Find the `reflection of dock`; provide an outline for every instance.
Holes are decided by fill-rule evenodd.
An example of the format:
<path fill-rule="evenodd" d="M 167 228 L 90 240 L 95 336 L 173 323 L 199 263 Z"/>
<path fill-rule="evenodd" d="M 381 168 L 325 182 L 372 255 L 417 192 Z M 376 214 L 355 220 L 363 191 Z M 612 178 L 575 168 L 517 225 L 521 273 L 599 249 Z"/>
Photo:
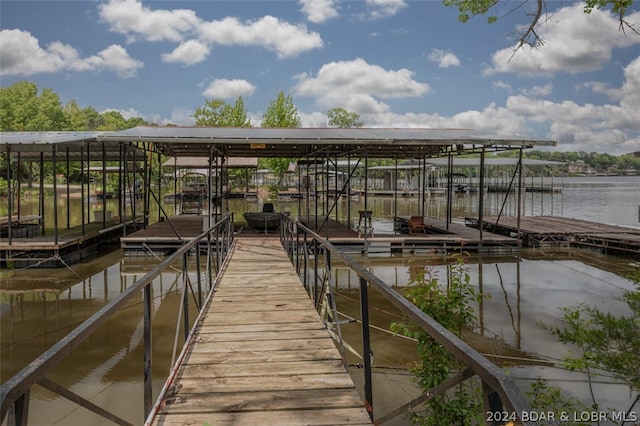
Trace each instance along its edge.
<path fill-rule="evenodd" d="M 548 216 L 536 216 L 534 217 L 521 217 L 520 222 L 520 234 L 524 245 L 533 247 L 542 246 L 573 246 L 595 248 L 614 253 L 640 254 L 640 229 L 629 228 L 620 226 L 604 224 L 571 218 Z M 504 217 L 485 217 L 483 223 L 484 230 L 504 235 L 516 235 L 518 231 L 517 217 L 506 216 Z M 479 226 L 476 218 L 466 218 L 467 225 L 475 228 Z"/>
<path fill-rule="evenodd" d="M 320 418 L 324 424 L 372 424 L 370 419 L 338 352 L 327 332 L 283 248 L 278 240 L 270 238 L 260 240 L 239 238 L 217 287 L 215 295 L 198 321 L 196 332 L 187 344 L 174 377 L 170 378 L 153 415 L 149 420 L 151 424 L 309 424 Z"/>

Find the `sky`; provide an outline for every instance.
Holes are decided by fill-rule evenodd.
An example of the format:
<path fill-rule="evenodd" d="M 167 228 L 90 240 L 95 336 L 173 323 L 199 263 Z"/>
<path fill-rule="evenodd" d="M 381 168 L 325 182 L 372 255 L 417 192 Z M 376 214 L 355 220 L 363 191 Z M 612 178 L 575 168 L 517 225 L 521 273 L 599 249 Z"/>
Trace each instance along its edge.
<path fill-rule="evenodd" d="M 515 51 L 517 30 L 528 24 L 531 1 L 524 8 L 511 11 L 517 2 L 499 3 L 498 22 L 489 24 L 483 16 L 459 23 L 456 10 L 436 1 L 374 0 L 152 1 L 126 0 L 88 1 L 0 1 L 0 84 L 3 88 L 25 79 L 57 93 L 64 105 L 74 99 L 81 108 L 91 107 L 101 112 L 117 110 L 126 118 L 139 117 L 156 124 L 193 125 L 195 108 L 204 106 L 207 99 L 220 98 L 231 104 L 241 95 L 253 126 L 259 126 L 264 112 L 281 91 L 292 97 L 304 127 L 327 127 L 326 111 L 337 106 L 359 114 L 364 127 L 466 128 L 475 130 L 479 135 L 499 134 L 556 140 L 558 150 L 608 153 L 616 155 L 640 151 L 640 35 L 629 30 L 621 31 L 617 17 L 607 11 L 583 12 L 584 3 L 550 0 L 539 33 L 544 45 Z M 640 0 L 636 0 L 625 19 L 640 32 Z"/>

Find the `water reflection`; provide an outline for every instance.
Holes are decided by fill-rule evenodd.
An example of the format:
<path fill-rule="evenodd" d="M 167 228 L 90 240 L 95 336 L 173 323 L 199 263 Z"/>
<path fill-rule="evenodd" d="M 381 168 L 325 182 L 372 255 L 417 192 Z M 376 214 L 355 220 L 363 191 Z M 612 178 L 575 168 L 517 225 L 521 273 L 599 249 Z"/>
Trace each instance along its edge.
<path fill-rule="evenodd" d="M 568 351 L 577 349 L 560 342 L 543 327 L 556 325 L 562 318 L 561 307 L 574 306 L 583 302 L 609 312 L 624 315 L 630 312 L 629 307 L 620 299 L 623 292 L 634 288 L 628 276 L 637 269 L 637 264 L 627 259 L 579 250 L 561 250 L 554 253 L 535 249 L 524 250 L 521 257 L 497 257 L 478 255 L 465 256 L 465 264 L 471 278 L 471 284 L 486 296 L 475 308 L 479 324 L 478 329 L 464 334 L 464 340 L 499 365 L 506 368 L 526 392 L 530 381 L 540 377 L 590 404 L 587 379 L 583 374 L 567 372 L 560 367 L 560 362 Z M 388 332 L 390 323 L 401 320 L 399 313 L 374 292 L 369 292 L 371 304 L 370 314 L 375 328 L 372 332 L 372 344 L 375 355 L 374 366 L 379 373 L 406 366 L 417 360 L 414 344 Z M 376 275 L 401 292 L 422 268 L 432 268 L 440 283 L 446 285 L 454 259 L 439 256 L 399 255 L 386 258 L 359 257 L 359 261 Z M 336 305 L 346 318 L 359 318 L 358 289 L 360 279 L 348 269 L 335 264 Z M 632 400 L 628 386 L 618 384 L 605 373 L 595 386 L 596 395 L 603 407 L 614 407 L 620 410 L 629 408 Z M 359 324 L 347 324 L 341 327 L 346 340 L 355 348 L 360 348 L 361 342 Z M 378 402 L 383 412 L 392 408 L 383 399 Z M 357 355 L 349 354 L 351 364 L 359 363 Z"/>
<path fill-rule="evenodd" d="M 552 324 L 561 318 L 560 307 L 585 302 L 613 312 L 624 313 L 627 306 L 619 300 L 623 291 L 632 287 L 626 275 L 636 267 L 628 259 L 580 250 L 525 250 L 520 257 L 471 256 L 466 259 L 473 284 L 491 297 L 476 307 L 480 325 L 478 331 L 465 337 L 482 352 L 507 365 L 511 374 L 527 387 L 526 380 L 540 376 L 584 399 L 589 399 L 583 377 L 554 366 L 570 348 L 560 343 L 541 326 L 541 322 Z M 120 249 L 74 264 L 70 268 L 11 270 L 0 270 L 0 380 L 5 381 L 158 263 L 156 258 L 123 258 Z M 115 315 L 112 320 L 66 358 L 48 377 L 137 425 L 141 423 L 143 400 L 142 383 L 141 306 L 139 297 Z M 607 179 L 599 182 L 573 183 L 566 179 L 562 194 L 527 194 L 525 214 L 553 214 L 637 227 L 637 206 L 640 202 L 640 180 Z M 417 393 L 405 368 L 417 359 L 414 342 L 389 333 L 389 323 L 400 320 L 399 313 L 371 291 L 372 344 L 374 349 L 374 393 L 376 409 L 383 413 L 411 399 Z M 153 307 L 154 395 L 159 391 L 169 370 L 180 303 L 181 280 L 177 271 L 168 270 L 153 283 Z M 401 290 L 420 267 L 433 266 L 445 280 L 450 259 L 435 255 L 372 255 L 358 259 L 385 282 Z M 32 424 L 111 424 L 35 385 L 32 394 L 30 417 Z M 393 214 L 410 215 L 418 212 L 417 199 L 399 198 L 394 212 L 393 198 L 370 198 L 367 202 L 374 215 L 375 232 L 393 231 Z M 360 317 L 357 301 L 359 282 L 351 272 L 338 266 L 333 273 L 338 287 L 336 299 L 344 319 Z M 604 384 L 604 378 L 596 388 L 606 407 L 627 408 L 630 394 L 624 386 Z M 477 194 L 462 194 L 454 197 L 454 217 L 476 214 Z M 238 221 L 243 211 L 260 211 L 262 201 L 229 200 L 229 210 L 235 212 Z M 446 218 L 445 197 L 428 198 L 426 206 L 427 217 Z M 271 200 L 279 211 L 289 211 L 294 216 L 305 213 L 304 205 L 297 201 Z M 360 328 L 357 322 L 342 325 L 345 338 L 355 348 L 359 348 Z M 504 194 L 490 194 L 485 204 L 488 214 L 495 214 L 505 202 Z M 362 390 L 358 355 L 347 353 L 351 373 Z M 70 199 L 72 223 L 80 223 L 81 200 Z M 340 200 L 336 213 L 344 222 L 348 211 L 345 201 Z M 365 200 L 359 199 L 351 205 L 352 221 Z M 54 205 L 47 205 L 46 220 L 52 222 Z M 23 214 L 37 214 L 37 204 L 23 202 L 22 207 L 36 206 L 34 212 L 23 210 Z M 505 209 L 515 209 L 513 197 L 507 197 Z M 6 203 L 0 203 L 0 215 L 6 215 Z M 157 208 L 152 206 L 150 215 L 157 217 Z M 174 205 L 170 203 L 164 206 L 170 214 Z"/>
<path fill-rule="evenodd" d="M 120 249 L 110 253 L 76 264 L 70 269 L 36 269 L 2 272 L 0 276 L 1 330 L 0 344 L 2 361 L 0 374 L 3 382 L 13 375 L 144 275 L 158 260 L 123 258 Z M 142 385 L 143 359 L 143 310 L 141 292 L 46 375 L 50 379 L 91 400 L 134 424 L 142 423 L 143 391 Z M 154 394 L 157 395 L 168 374 L 176 342 L 178 351 L 184 342 L 182 329 L 177 320 L 182 298 L 182 276 L 177 268 L 163 273 L 152 283 L 153 370 Z M 61 421 L 66 424 L 112 424 L 38 386 L 33 386 L 31 396 L 30 424 L 54 424 Z M 57 275 L 56 279 L 47 279 L 47 275 Z M 190 298 L 192 313 L 195 304 Z M 190 269 L 196 263 L 191 259 Z"/>

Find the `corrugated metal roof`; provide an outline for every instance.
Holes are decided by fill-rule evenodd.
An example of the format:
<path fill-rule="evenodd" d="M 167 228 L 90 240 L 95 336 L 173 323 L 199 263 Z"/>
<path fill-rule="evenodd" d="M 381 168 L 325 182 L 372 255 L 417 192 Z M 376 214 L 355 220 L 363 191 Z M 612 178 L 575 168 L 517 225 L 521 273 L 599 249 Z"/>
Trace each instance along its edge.
<path fill-rule="evenodd" d="M 308 158 L 330 156 L 366 156 L 380 158 L 406 158 L 435 157 L 448 150 L 464 152 L 483 146 L 490 150 L 500 150 L 519 147 L 554 146 L 555 141 L 534 139 L 519 136 L 489 135 L 468 129 L 382 128 L 227 128 L 142 126 L 131 129 L 115 132 L 21 132 L 0 134 L 0 152 L 6 152 L 8 144 L 12 151 L 31 152 L 48 151 L 43 147 L 50 143 L 73 150 L 85 145 L 99 147 L 104 143 L 108 151 L 116 152 L 120 144 L 136 144 L 140 142 L 152 142 L 155 148 L 167 155 L 182 157 L 187 156 L 208 157 L 211 149 L 216 156 L 223 155 L 230 157 L 265 157 Z"/>
<path fill-rule="evenodd" d="M 167 155 L 188 156 L 201 156 L 208 155 L 209 146 L 214 146 L 217 152 L 232 157 L 276 157 L 301 158 L 318 156 L 344 156 L 348 154 L 382 158 L 409 158 L 427 156 L 435 156 L 453 146 L 467 147 L 472 145 L 485 146 L 491 149 L 502 149 L 512 147 L 554 146 L 556 142 L 522 137 L 483 134 L 467 129 L 383 128 L 264 128 L 149 127 L 144 126 L 98 137 L 98 139 L 116 139 L 124 141 L 151 141 Z"/>
<path fill-rule="evenodd" d="M 53 151 L 55 146 L 57 160 L 65 160 L 68 154 L 70 161 L 79 161 L 81 157 L 86 161 L 89 155 L 91 161 L 100 161 L 103 156 L 103 142 L 104 144 L 104 153 L 108 161 L 119 159 L 121 142 L 117 141 L 98 141 L 97 138 L 114 132 L 0 132 L 0 152 L 6 153 L 9 148 L 12 153 L 20 152 L 22 161 L 38 161 L 42 152 L 45 160 L 50 161 L 53 157 Z M 125 142 L 127 149 L 138 150 L 131 143 Z"/>

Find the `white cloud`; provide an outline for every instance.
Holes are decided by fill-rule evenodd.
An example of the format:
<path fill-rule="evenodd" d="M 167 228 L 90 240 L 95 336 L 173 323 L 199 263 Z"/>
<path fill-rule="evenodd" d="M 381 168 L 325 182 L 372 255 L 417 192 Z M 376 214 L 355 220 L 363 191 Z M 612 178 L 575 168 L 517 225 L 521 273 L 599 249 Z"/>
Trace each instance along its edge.
<path fill-rule="evenodd" d="M 523 88 L 521 91 L 522 94 L 529 96 L 540 97 L 544 96 L 548 96 L 552 93 L 553 89 L 553 83 L 548 83 L 541 86 L 534 86 L 530 88 Z"/>
<path fill-rule="evenodd" d="M 148 41 L 172 41 L 177 42 L 182 41 L 186 34 L 192 34 L 200 24 L 200 20 L 192 10 L 183 9 L 165 10 L 154 10 L 143 6 L 139 0 L 112 0 L 99 5 L 100 18 L 110 26 L 111 31 L 126 35 L 131 43 L 139 37 Z"/>
<path fill-rule="evenodd" d="M 125 35 L 130 43 L 140 39 L 148 41 L 172 41 L 181 44 L 173 52 L 163 55 L 163 60 L 182 63 L 189 65 L 202 61 L 207 56 L 212 45 L 243 46 L 258 46 L 276 52 L 278 58 L 294 57 L 303 52 L 322 47 L 323 41 L 318 33 L 309 31 L 303 24 L 296 25 L 281 21 L 274 16 L 265 16 L 257 20 L 242 22 L 238 18 L 228 17 L 221 20 L 205 21 L 198 17 L 194 11 L 185 9 L 155 10 L 143 6 L 139 0 L 112 0 L 100 6 L 100 18 L 110 26 L 110 30 Z M 162 6 L 163 2 L 151 4 Z"/>
<path fill-rule="evenodd" d="M 624 70 L 625 81 L 621 90 L 622 95 L 621 100 L 621 106 L 634 110 L 637 112 L 640 111 L 640 55 L 628 65 Z"/>
<path fill-rule="evenodd" d="M 336 7 L 338 0 L 299 0 L 298 3 L 302 6 L 301 11 L 307 16 L 307 20 L 314 23 L 322 23 L 339 16 Z"/>
<path fill-rule="evenodd" d="M 476 134 L 496 134 L 530 136 L 558 141 L 558 150 L 566 151 L 605 152 L 617 155 L 640 150 L 640 121 L 637 116 L 640 109 L 640 56 L 624 67 L 625 80 L 619 89 L 609 88 L 622 94 L 618 104 L 579 104 L 571 100 L 556 102 L 542 98 L 551 94 L 553 87 L 551 83 L 535 86 L 508 97 L 505 105 L 490 104 L 483 109 L 463 111 L 450 117 L 437 114 L 415 113 L 397 114 L 379 99 L 386 97 L 385 89 L 376 87 L 391 79 L 386 73 L 394 73 L 368 64 L 360 59 L 349 62 L 331 63 L 324 66 L 315 77 L 304 75 L 298 76 L 297 94 L 316 97 L 319 104 L 326 108 L 340 106 L 359 113 L 366 127 L 387 127 L 464 128 L 473 129 Z M 324 117 L 316 113 L 300 114 L 305 126 L 325 126 Z M 493 83 L 495 87 L 511 89 L 509 84 L 500 81 Z M 355 71 L 363 80 L 352 78 Z M 411 80 L 406 85 L 419 84 Z"/>
<path fill-rule="evenodd" d="M 593 81 L 588 81 L 590 82 L 585 82 L 580 85 L 579 84 L 579 88 L 586 88 L 594 93 L 603 94 L 613 100 L 620 100 L 623 95 L 623 91 L 620 89 L 612 88 L 610 84 L 606 83 Z"/>
<path fill-rule="evenodd" d="M 232 80 L 224 79 L 217 79 L 212 82 L 207 89 L 203 92 L 203 96 L 214 98 L 228 99 L 235 98 L 239 96 L 250 96 L 255 90 L 255 86 L 245 80 L 236 79 Z"/>
<path fill-rule="evenodd" d="M 58 42 L 51 43 L 44 49 L 40 47 L 39 41 L 28 32 L 15 29 L 16 30 L 0 30 L 0 73 L 4 75 L 31 75 L 41 73 L 51 73 L 61 71 L 96 71 L 109 70 L 113 71 L 122 78 L 129 78 L 134 76 L 139 68 L 143 67 L 143 63 L 130 57 L 126 49 L 118 45 L 112 45 L 92 56 L 81 58 L 79 52 L 71 46 Z"/>
<path fill-rule="evenodd" d="M 505 90 L 510 93 L 512 92 L 512 86 L 509 84 L 505 82 L 501 81 L 496 81 L 492 83 L 492 85 L 494 88 L 501 89 Z"/>
<path fill-rule="evenodd" d="M 305 25 L 295 25 L 284 22 L 273 16 L 266 16 L 256 20 L 243 23 L 236 18 L 229 17 L 222 20 L 203 23 L 200 29 L 201 38 L 208 42 L 224 45 L 259 46 L 277 53 L 278 58 L 294 57 L 305 51 L 322 47 L 323 42 L 319 34 L 315 32 L 309 32 Z"/>
<path fill-rule="evenodd" d="M 166 62 L 172 62 L 181 63 L 187 65 L 192 65 L 204 61 L 207 57 L 210 51 L 209 47 L 205 44 L 196 40 L 189 40 L 182 43 L 171 52 L 162 55 L 162 60 Z"/>
<path fill-rule="evenodd" d="M 297 95 L 315 97 L 319 105 L 324 108 L 330 108 L 339 106 L 360 114 L 371 113 L 382 113 L 389 110 L 389 106 L 376 98 L 396 98 L 419 97 L 429 92 L 430 88 L 428 84 L 418 82 L 413 79 L 413 72 L 406 69 L 392 70 L 386 70 L 379 66 L 369 64 L 364 60 L 359 58 L 351 61 L 332 62 L 322 66 L 315 77 L 304 75 L 297 76 L 298 82 L 294 89 Z"/>
<path fill-rule="evenodd" d="M 395 15 L 401 10 L 408 5 L 402 0 L 366 0 L 366 5 L 368 9 L 368 18 L 373 19 L 377 19 Z"/>
<path fill-rule="evenodd" d="M 628 64 L 624 71 L 625 80 L 619 92 L 623 94 L 619 105 L 607 104 L 603 105 L 579 104 L 570 100 L 559 102 L 533 98 L 523 95 L 512 96 L 508 98 L 506 108 L 511 112 L 533 123 L 541 123 L 549 126 L 549 137 L 558 141 L 560 149 L 565 150 L 606 152 L 614 154 L 619 154 L 640 150 L 640 121 L 637 116 L 640 109 L 640 57 Z"/>
<path fill-rule="evenodd" d="M 485 75 L 502 72 L 512 72 L 530 75 L 548 75 L 558 72 L 566 72 L 572 74 L 600 69 L 611 57 L 612 49 L 640 44 L 640 37 L 633 35 L 626 35 L 619 30 L 619 21 L 610 13 L 595 9 L 588 15 L 583 12 L 584 3 L 579 2 L 572 6 L 561 9 L 553 13 L 549 20 L 537 30 L 545 45 L 536 48 L 519 50 L 514 54 L 514 47 L 500 50 L 494 53 L 492 59 L 492 66 L 485 70 Z M 636 22 L 640 20 L 640 11 L 627 16 L 628 22 Z"/>
<path fill-rule="evenodd" d="M 448 68 L 454 66 L 458 67 L 462 65 L 461 64 L 458 58 L 455 54 L 438 49 L 434 49 L 428 56 L 428 59 L 432 62 L 437 63 L 440 68 Z"/>

